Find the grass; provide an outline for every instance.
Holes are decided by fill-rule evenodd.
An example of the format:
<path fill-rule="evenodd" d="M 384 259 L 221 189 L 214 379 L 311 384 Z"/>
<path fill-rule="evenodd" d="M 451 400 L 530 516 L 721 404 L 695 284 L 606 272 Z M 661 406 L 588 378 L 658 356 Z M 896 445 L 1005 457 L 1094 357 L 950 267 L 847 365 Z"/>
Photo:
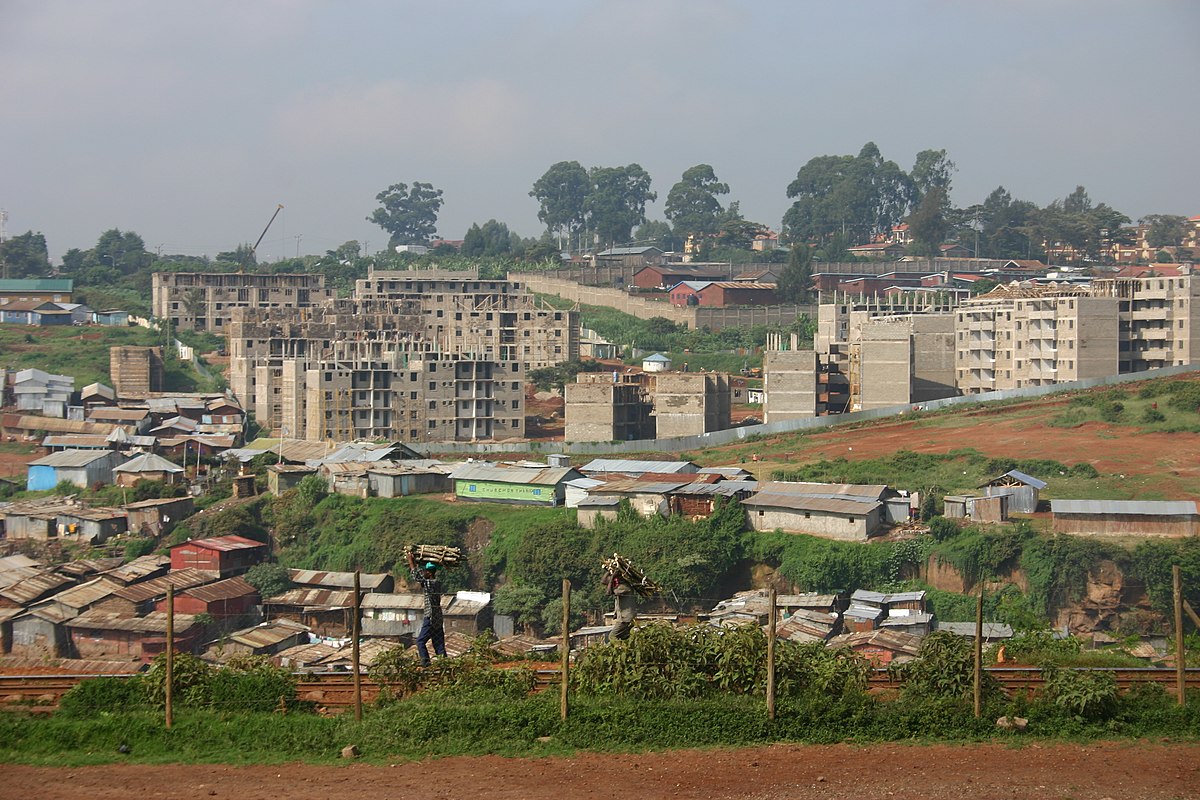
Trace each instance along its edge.
<path fill-rule="evenodd" d="M 115 346 L 154 346 L 163 344 L 162 334 L 141 327 L 67 326 L 45 328 L 13 325 L 0 325 L 0 352 L 4 353 L 3 366 L 16 370 L 35 368 L 54 374 L 70 375 L 76 379 L 76 389 L 97 382 L 111 385 L 109 349 Z M 219 380 L 206 380 L 197 373 L 195 367 L 168 356 L 165 360 L 165 388 L 169 391 L 217 391 L 221 388 Z"/>
<path fill-rule="evenodd" d="M 869 697 L 779 697 L 777 720 L 768 721 L 762 696 L 720 696 L 699 700 L 644 700 L 574 696 L 569 720 L 560 721 L 557 691 L 521 698 L 478 691 L 421 695 L 394 705 L 367 709 L 361 724 L 348 713 L 329 718 L 307 713 L 276 714 L 181 711 L 169 732 L 158 714 L 101 712 L 84 717 L 29 715 L 14 711 L 0 715 L 0 762 L 63 767 L 117 762 L 267 764 L 298 762 L 334 764 L 342 747 L 355 743 L 368 763 L 385 763 L 451 756 L 536 757 L 580 752 L 637 752 L 688 747 L 744 746 L 776 742 L 993 741 L 1022 742 L 1068 738 L 1086 740 L 1159 736 L 1182 741 L 1196 741 L 1200 715 L 1195 702 L 1181 710 L 1166 695 L 1125 696 L 1110 719 L 1085 722 L 1048 707 L 1016 708 L 1017 701 L 993 700 L 982 719 L 974 719 L 968 702 L 881 700 Z M 1015 710 L 1032 720 L 1027 734 L 997 732 L 991 720 Z"/>

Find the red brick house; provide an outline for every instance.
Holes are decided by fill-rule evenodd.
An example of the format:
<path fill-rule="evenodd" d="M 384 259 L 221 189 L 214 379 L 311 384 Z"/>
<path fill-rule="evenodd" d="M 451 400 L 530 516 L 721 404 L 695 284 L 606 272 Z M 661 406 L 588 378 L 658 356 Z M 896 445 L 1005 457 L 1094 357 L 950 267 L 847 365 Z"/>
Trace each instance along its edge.
<path fill-rule="evenodd" d="M 215 573 L 223 578 L 243 574 L 252 566 L 261 562 L 267 556 L 267 545 L 241 536 L 232 535 L 189 541 L 171 548 L 171 571 L 190 568 Z"/>
<path fill-rule="evenodd" d="M 772 305 L 777 303 L 776 285 L 742 281 L 683 281 L 671 288 L 670 293 L 671 304 L 679 306 L 694 305 L 710 307 L 719 307 L 757 305 Z"/>
<path fill-rule="evenodd" d="M 706 266 L 673 264 L 669 265 L 655 265 L 644 267 L 633 275 L 632 282 L 634 286 L 643 289 L 656 289 L 665 290 L 683 281 L 711 281 L 728 279 L 728 270 Z"/>

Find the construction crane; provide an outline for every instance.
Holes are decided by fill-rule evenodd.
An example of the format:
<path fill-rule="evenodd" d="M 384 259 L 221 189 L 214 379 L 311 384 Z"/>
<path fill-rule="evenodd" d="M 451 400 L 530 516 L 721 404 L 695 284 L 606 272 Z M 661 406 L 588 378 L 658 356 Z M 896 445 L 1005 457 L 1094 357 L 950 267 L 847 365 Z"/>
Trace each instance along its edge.
<path fill-rule="evenodd" d="M 276 210 L 253 246 L 245 256 L 242 261 L 242 266 L 241 271 L 245 272 L 246 264 L 251 261 L 256 262 L 256 254 L 257 248 L 261 243 L 269 229 L 284 206 L 278 203 Z"/>

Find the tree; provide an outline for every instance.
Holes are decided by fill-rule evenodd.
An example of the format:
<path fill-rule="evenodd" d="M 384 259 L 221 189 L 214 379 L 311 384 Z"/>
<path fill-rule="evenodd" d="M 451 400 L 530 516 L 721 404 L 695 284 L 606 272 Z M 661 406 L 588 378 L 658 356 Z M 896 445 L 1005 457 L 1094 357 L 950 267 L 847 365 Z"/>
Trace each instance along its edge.
<path fill-rule="evenodd" d="M 623 167 L 593 167 L 589 174 L 591 181 L 591 188 L 584 205 L 589 226 L 596 234 L 602 243 L 614 244 L 629 241 L 633 228 L 645 221 L 645 205 L 657 199 L 657 194 L 651 191 L 651 176 L 639 165 L 634 163 Z"/>
<path fill-rule="evenodd" d="M 381 227 L 390 234 L 389 247 L 414 244 L 422 245 L 435 235 L 438 215 L 443 202 L 441 189 L 436 189 L 429 183 L 415 182 L 410 189 L 406 183 L 395 183 L 375 196 L 380 205 L 367 220 Z"/>
<path fill-rule="evenodd" d="M 812 279 L 812 249 L 806 244 L 792 244 L 787 265 L 779 275 L 777 287 L 777 294 L 781 301 L 796 303 L 804 302 L 809 299 Z"/>
<path fill-rule="evenodd" d="M 826 241 L 836 233 L 855 243 L 868 243 L 876 233 L 887 234 L 908 212 L 916 195 L 913 180 L 892 161 L 885 161 L 874 143 L 869 141 L 856 156 L 818 156 L 807 162 L 787 188 L 787 197 L 795 199 L 784 218 L 784 232 L 790 242 Z"/>
<path fill-rule="evenodd" d="M 718 180 L 712 167 L 707 164 L 699 164 L 686 170 L 679 181 L 672 187 L 667 196 L 664 213 L 667 219 L 673 223 L 675 235 L 683 241 L 689 236 L 715 234 L 718 229 L 723 208 L 716 195 L 729 194 L 729 185 Z"/>
<path fill-rule="evenodd" d="M 49 274 L 51 266 L 49 261 L 47 244 L 43 234 L 30 231 L 14 237 L 0 244 L 0 277 L 18 279 L 44 276 Z"/>
<path fill-rule="evenodd" d="M 957 168 L 954 162 L 948 159 L 945 150 L 934 150 L 930 149 L 919 152 L 916 157 L 913 169 L 910 174 L 918 198 L 923 197 L 931 190 L 937 188 L 942 189 L 948 201 L 951 185 L 951 177 Z"/>
<path fill-rule="evenodd" d="M 938 255 L 940 245 L 945 239 L 950 227 L 946 217 L 948 201 L 944 188 L 934 185 L 923 196 L 917 208 L 907 219 L 909 229 L 914 241 L 911 251 L 915 254 L 933 258 Z"/>
<path fill-rule="evenodd" d="M 980 228 L 981 246 L 977 256 L 992 258 L 1029 258 L 1034 256 L 1033 226 L 1038 209 L 1035 204 L 1027 201 L 1014 201 L 1009 192 L 1003 186 L 999 186 L 984 200 L 978 216 Z"/>
<path fill-rule="evenodd" d="M 496 589 L 493 603 L 496 613 L 513 617 L 515 623 L 524 627 L 527 633 L 532 632 L 533 627 L 541 622 L 543 608 L 546 603 L 546 596 L 543 591 L 534 587 L 510 583 Z"/>
<path fill-rule="evenodd" d="M 648 220 L 638 227 L 635 233 L 635 242 L 639 244 L 656 246 L 665 251 L 674 251 L 680 249 L 682 242 L 676 235 L 669 223 L 659 220 Z"/>
<path fill-rule="evenodd" d="M 574 236 L 582 232 L 586 221 L 586 201 L 592 187 L 592 181 L 586 169 L 576 161 L 563 161 L 553 165 L 533 185 L 530 195 L 539 201 L 538 219 L 552 232 L 558 233 L 561 247 L 564 237 L 569 245 Z"/>
<path fill-rule="evenodd" d="M 767 228 L 759 223 L 743 219 L 731 219 L 721 223 L 716 239 L 717 244 L 724 247 L 730 247 L 749 250 L 756 237 L 766 232 Z"/>
<path fill-rule="evenodd" d="M 1187 220 L 1184 216 L 1160 214 L 1153 214 L 1142 218 L 1138 223 L 1149 226 L 1146 235 L 1146 242 L 1152 248 L 1158 248 L 1180 245 L 1185 237 Z"/>

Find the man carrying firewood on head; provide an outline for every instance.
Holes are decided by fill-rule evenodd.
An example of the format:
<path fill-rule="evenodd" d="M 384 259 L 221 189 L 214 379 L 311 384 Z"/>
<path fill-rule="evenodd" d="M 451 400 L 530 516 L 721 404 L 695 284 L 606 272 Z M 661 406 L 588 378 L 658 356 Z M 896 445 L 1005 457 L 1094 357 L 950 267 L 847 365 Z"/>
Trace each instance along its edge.
<path fill-rule="evenodd" d="M 432 640 L 435 654 L 442 657 L 446 657 L 445 638 L 441 603 L 442 591 L 441 583 L 437 576 L 438 563 L 431 561 L 425 561 L 420 569 L 412 548 L 407 551 L 407 558 L 412 580 L 420 584 L 423 594 L 423 606 L 424 616 L 422 625 L 416 640 L 420 661 L 423 666 L 430 666 L 430 658 L 426 644 Z"/>
<path fill-rule="evenodd" d="M 614 597 L 614 610 L 615 622 L 611 638 L 617 640 L 628 640 L 636 614 L 635 606 L 636 596 L 632 587 L 615 570 L 606 570 L 603 581 L 605 594 Z"/>

